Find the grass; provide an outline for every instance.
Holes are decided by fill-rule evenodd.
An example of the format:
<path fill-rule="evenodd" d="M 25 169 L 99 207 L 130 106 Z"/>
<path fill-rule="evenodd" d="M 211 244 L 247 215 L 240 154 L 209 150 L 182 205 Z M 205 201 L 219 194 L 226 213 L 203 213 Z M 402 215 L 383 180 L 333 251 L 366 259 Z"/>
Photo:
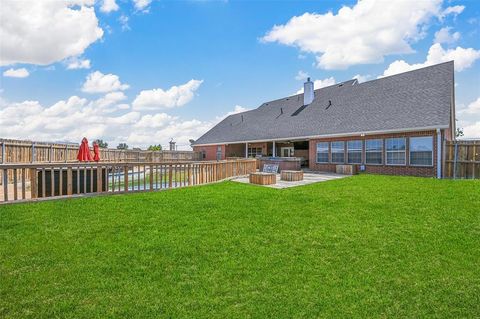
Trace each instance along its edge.
<path fill-rule="evenodd" d="M 480 310 L 480 181 L 460 181 L 361 175 L 350 178 L 281 190 L 230 182 L 170 191 L 63 200 L 28 204 L 0 206 L 0 318 L 142 318 L 149 317 L 218 318 L 273 317 L 277 318 L 348 317 L 466 318 L 479 316 Z"/>

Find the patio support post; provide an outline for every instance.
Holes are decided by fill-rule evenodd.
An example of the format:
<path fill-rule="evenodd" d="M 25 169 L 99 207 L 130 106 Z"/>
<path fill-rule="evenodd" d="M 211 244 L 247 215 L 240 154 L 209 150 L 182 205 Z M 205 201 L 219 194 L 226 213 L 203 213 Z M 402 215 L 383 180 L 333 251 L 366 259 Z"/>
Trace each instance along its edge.
<path fill-rule="evenodd" d="M 248 143 L 249 142 L 245 143 L 245 158 L 248 158 Z"/>
<path fill-rule="evenodd" d="M 276 145 L 275 141 L 273 141 L 272 152 L 273 157 L 276 157 Z"/>
<path fill-rule="evenodd" d="M 441 178 L 442 176 L 442 152 L 441 148 L 442 148 L 441 134 L 441 130 L 439 129 L 437 129 L 437 171 L 437 178 Z"/>

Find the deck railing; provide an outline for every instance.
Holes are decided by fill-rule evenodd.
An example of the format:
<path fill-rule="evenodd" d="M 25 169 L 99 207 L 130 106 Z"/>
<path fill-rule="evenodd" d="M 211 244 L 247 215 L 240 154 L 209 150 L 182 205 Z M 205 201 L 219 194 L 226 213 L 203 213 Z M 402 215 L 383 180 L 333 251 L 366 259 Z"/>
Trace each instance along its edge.
<path fill-rule="evenodd" d="M 33 200 L 41 198 L 75 196 L 96 193 L 109 194 L 148 191 L 156 191 L 168 189 L 185 187 L 216 182 L 233 177 L 246 175 L 256 170 L 256 159 L 250 159 L 239 160 L 192 162 L 144 162 L 64 163 L 22 164 L 0 164 L 0 178 L 3 182 L 1 186 L 0 203 Z M 9 183 L 9 176 L 13 176 L 12 181 Z"/>

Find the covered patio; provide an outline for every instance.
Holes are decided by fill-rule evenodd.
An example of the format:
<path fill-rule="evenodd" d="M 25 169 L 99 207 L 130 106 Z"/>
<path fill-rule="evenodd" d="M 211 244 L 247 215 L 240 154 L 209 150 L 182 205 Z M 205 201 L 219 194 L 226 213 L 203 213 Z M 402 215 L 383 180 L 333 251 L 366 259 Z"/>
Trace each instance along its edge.
<path fill-rule="evenodd" d="M 309 150 L 309 144 L 308 140 L 301 140 L 297 141 L 276 141 L 254 142 L 250 142 L 231 144 L 225 144 L 225 155 L 227 158 L 232 157 L 257 157 L 261 156 L 266 157 L 299 157 L 304 159 L 306 166 L 308 166 Z"/>

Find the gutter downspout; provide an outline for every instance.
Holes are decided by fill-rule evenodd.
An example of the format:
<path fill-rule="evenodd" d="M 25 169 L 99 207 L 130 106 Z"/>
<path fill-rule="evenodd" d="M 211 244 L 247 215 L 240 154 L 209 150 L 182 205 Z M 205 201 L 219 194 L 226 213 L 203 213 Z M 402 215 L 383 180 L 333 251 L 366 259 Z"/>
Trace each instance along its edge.
<path fill-rule="evenodd" d="M 437 172 L 437 177 L 439 180 L 442 176 L 442 139 L 441 130 L 439 129 L 437 129 Z"/>

